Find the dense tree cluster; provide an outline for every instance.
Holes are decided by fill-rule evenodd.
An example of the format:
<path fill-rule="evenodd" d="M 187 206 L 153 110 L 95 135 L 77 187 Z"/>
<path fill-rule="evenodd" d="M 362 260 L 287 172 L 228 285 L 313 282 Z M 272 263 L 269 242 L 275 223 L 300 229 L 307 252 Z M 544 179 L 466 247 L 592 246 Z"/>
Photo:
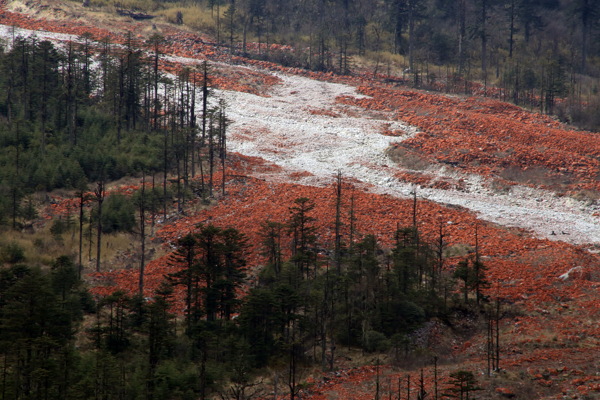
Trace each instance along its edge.
<path fill-rule="evenodd" d="M 340 240 L 333 249 L 323 248 L 313 212 L 315 204 L 308 198 L 298 198 L 289 208 L 289 214 L 282 223 L 264 221 L 261 230 L 261 247 L 267 261 L 256 282 L 249 290 L 245 272 L 248 241 L 237 229 L 203 225 L 177 240 L 170 261 L 172 271 L 152 297 L 130 296 L 118 291 L 106 297 L 93 299 L 78 277 L 77 265 L 68 256 L 59 257 L 49 269 L 42 270 L 27 266 L 25 257 L 13 248 L 2 251 L 4 267 L 0 269 L 0 391 L 6 399 L 163 398 L 250 398 L 265 386 L 256 386 L 256 378 L 268 368 L 276 373 L 273 390 L 295 398 L 301 389 L 307 368 L 318 365 L 325 371 L 337 369 L 338 346 L 358 348 L 367 353 L 389 352 L 398 363 L 419 348 L 412 333 L 429 320 L 449 321 L 477 303 L 487 303 L 481 290 L 486 284 L 484 265 L 472 254 L 454 270 L 443 267 L 445 245 L 442 237 L 437 244 L 424 242 L 415 227 L 399 227 L 393 234 L 393 248 L 384 249 L 374 235 L 362 236 L 355 232 L 352 239 Z"/>
<path fill-rule="evenodd" d="M 262 0 L 210 1 L 206 5 L 212 9 L 218 8 L 216 28 L 218 41 L 245 55 L 310 69 L 348 73 L 356 69 L 358 60 L 364 56 L 374 61 L 374 73 L 386 73 L 392 64 L 398 66 L 400 54 L 406 78 L 416 86 L 472 93 L 475 89 L 469 82 L 480 81 L 484 89 L 479 92 L 499 95 L 492 87 L 499 88 L 504 99 L 537 107 L 545 112 L 558 114 L 566 120 L 590 129 L 600 129 L 600 123 L 595 116 L 600 103 L 597 98 L 600 69 L 596 60 L 600 53 L 597 37 L 600 33 L 600 4 L 591 0 L 465 0 L 450 1 L 430 0 L 315 0 L 299 1 Z M 276 46 L 272 44 L 285 44 L 292 48 Z M 567 103 L 558 100 L 568 98 Z"/>
<path fill-rule="evenodd" d="M 222 1 L 227 8 L 225 15 L 228 19 L 219 26 L 227 35 L 221 34 L 221 39 L 241 39 L 243 52 L 247 50 L 246 43 L 249 33 L 263 45 L 260 52 L 270 52 L 269 44 L 278 43 L 298 44 L 294 48 L 306 57 L 303 61 L 308 67 L 345 70 L 348 55 L 363 54 L 368 51 L 383 50 L 408 55 L 411 69 L 417 60 L 441 65 L 453 61 L 461 72 L 477 58 L 483 71 L 514 58 L 526 58 L 529 51 L 534 50 L 537 56 L 550 51 L 554 56 L 570 49 L 568 62 L 572 63 L 578 72 L 597 72 L 597 66 L 589 66 L 589 60 L 599 54 L 600 49 L 592 39 L 597 35 L 600 12 L 599 4 L 589 0 L 463 0 L 452 2 L 433 0 L 388 0 L 382 1 L 346 0 L 289 2 L 268 0 L 239 0 L 230 2 Z M 207 5 L 213 7 L 219 2 L 210 0 Z"/>
<path fill-rule="evenodd" d="M 195 189 L 200 193 L 212 191 L 212 181 L 219 159 L 225 159 L 225 131 L 227 122 L 224 105 L 209 106 L 209 69 L 207 65 L 197 70 L 183 69 L 175 76 L 168 76 L 159 70 L 161 36 L 155 35 L 145 43 L 137 43 L 130 37 L 123 46 L 111 44 L 108 40 L 93 42 L 86 36 L 75 42 L 69 42 L 59 50 L 52 43 L 31 38 L 15 37 L 0 56 L 0 145 L 0 222 L 16 224 L 27 216 L 24 198 L 36 191 L 48 191 L 58 188 L 89 190 L 89 184 L 95 182 L 104 189 L 104 183 L 126 176 L 157 175 L 162 178 L 163 204 L 170 194 L 166 186 L 171 186 L 181 208 L 186 193 L 191 192 L 190 179 L 200 172 L 203 185 Z M 132 222 L 122 221 L 108 221 L 105 231 L 131 228 Z M 209 160 L 209 171 L 203 171 L 200 160 Z M 166 181 L 170 173 L 176 177 L 170 182 Z M 201 102 L 201 108 L 196 110 L 196 101 Z"/>

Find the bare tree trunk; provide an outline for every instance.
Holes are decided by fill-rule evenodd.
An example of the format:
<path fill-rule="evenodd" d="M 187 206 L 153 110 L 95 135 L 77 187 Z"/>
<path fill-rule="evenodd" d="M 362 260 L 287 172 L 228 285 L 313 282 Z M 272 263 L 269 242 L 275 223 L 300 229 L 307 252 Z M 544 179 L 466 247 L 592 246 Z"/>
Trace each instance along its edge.
<path fill-rule="evenodd" d="M 349 242 L 350 252 L 352 252 L 354 247 L 354 243 L 355 223 L 355 216 L 354 199 L 354 195 L 353 193 L 351 197 L 350 212 L 350 223 Z"/>
<path fill-rule="evenodd" d="M 139 205 L 140 228 L 141 250 L 140 260 L 139 283 L 139 294 L 143 299 L 144 280 L 145 258 L 145 241 L 146 237 L 145 232 L 145 208 L 146 210 L 145 201 L 145 173 L 143 173 L 141 189 L 141 195 Z"/>
<path fill-rule="evenodd" d="M 201 147 L 204 147 L 206 139 L 207 118 L 208 118 L 207 114 L 208 96 L 209 93 L 208 88 L 208 66 L 205 61 L 203 64 L 203 76 L 202 99 L 202 128 Z M 199 155 L 199 163 L 201 179 L 201 189 L 204 194 L 205 187 L 203 165 L 202 163 L 202 159 Z"/>
<path fill-rule="evenodd" d="M 581 73 L 584 74 L 586 73 L 587 65 L 587 60 L 589 44 L 590 28 L 590 20 L 591 16 L 589 10 L 590 9 L 589 0 L 584 0 L 582 5 L 583 11 L 581 15 L 582 42 L 581 53 L 582 57 L 581 62 Z"/>
<path fill-rule="evenodd" d="M 514 25 L 515 13 L 515 1 L 517 0 L 511 0 L 510 5 L 509 13 L 510 13 L 509 17 L 510 21 L 509 36 L 509 58 L 512 58 L 513 54 L 514 38 L 515 29 Z"/>
<path fill-rule="evenodd" d="M 436 356 L 434 356 L 434 400 L 438 400 L 438 357 Z"/>
<path fill-rule="evenodd" d="M 342 178 L 341 171 L 338 171 L 336 185 L 336 199 L 335 234 L 335 258 L 336 270 L 339 276 L 341 274 L 341 213 L 342 191 Z"/>
<path fill-rule="evenodd" d="M 213 183 L 214 161 L 214 132 L 213 119 L 211 118 L 209 129 L 209 147 L 208 151 L 209 165 L 209 183 L 208 187 L 209 193 L 209 197 L 212 197 L 213 193 Z"/>
<path fill-rule="evenodd" d="M 97 248 L 96 271 L 100 273 L 101 265 L 101 250 L 102 228 L 102 206 L 104 199 L 104 180 L 97 181 L 97 187 L 95 191 L 95 195 L 98 206 L 98 210 L 97 219 L 98 217 L 97 226 Z"/>
<path fill-rule="evenodd" d="M 481 0 L 481 58 L 482 78 L 484 81 L 484 96 L 487 85 L 487 29 L 487 0 Z"/>
<path fill-rule="evenodd" d="M 414 15 L 414 4 L 415 0 L 408 0 L 408 13 L 409 35 L 409 68 L 412 74 L 414 71 L 414 30 L 415 26 Z"/>
<path fill-rule="evenodd" d="M 78 276 L 81 280 L 83 266 L 82 261 L 83 236 L 84 212 L 83 208 L 85 203 L 84 192 L 82 189 L 79 193 L 80 200 L 79 209 L 79 243 L 78 266 Z"/>
<path fill-rule="evenodd" d="M 191 179 L 195 178 L 196 152 L 197 145 L 196 118 L 195 112 L 196 100 L 196 75 L 194 72 L 193 76 L 190 111 L 190 121 L 189 126 L 191 133 Z"/>
<path fill-rule="evenodd" d="M 466 0 L 458 0 L 458 4 L 459 8 L 458 13 L 459 17 L 458 48 L 458 61 L 459 65 L 458 70 L 458 74 L 461 75 L 464 73 L 465 44 L 466 32 Z"/>
<path fill-rule="evenodd" d="M 226 133 L 227 127 L 227 120 L 224 109 L 224 104 L 220 114 L 220 153 L 222 173 L 222 194 L 224 197 L 225 193 L 226 167 L 227 147 Z"/>

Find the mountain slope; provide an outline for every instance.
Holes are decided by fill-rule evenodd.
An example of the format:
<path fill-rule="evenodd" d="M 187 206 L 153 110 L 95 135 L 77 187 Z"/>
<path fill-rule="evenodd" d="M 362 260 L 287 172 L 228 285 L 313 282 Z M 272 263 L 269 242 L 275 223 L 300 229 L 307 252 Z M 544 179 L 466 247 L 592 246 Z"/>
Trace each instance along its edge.
<path fill-rule="evenodd" d="M 599 354 L 598 295 L 599 262 L 592 251 L 600 241 L 596 224 L 598 207 L 593 193 L 597 151 L 591 134 L 569 130 L 546 118 L 497 101 L 451 97 L 391 86 L 365 76 L 348 78 L 288 69 L 266 63 L 227 64 L 228 55 L 186 32 L 177 34 L 174 27 L 157 25 L 159 30 L 173 32 L 165 49 L 165 70 L 175 71 L 180 64 L 197 65 L 205 59 L 214 60 L 215 98 L 226 100 L 230 120 L 227 194 L 212 208 L 164 224 L 158 236 L 167 243 L 205 221 L 241 228 L 256 244 L 259 224 L 266 219 L 284 219 L 296 197 L 314 198 L 318 223 L 325 229 L 333 225 L 334 177 L 340 171 L 350 193 L 355 193 L 358 232 L 378 234 L 388 246 L 396 224 L 410 225 L 412 216 L 412 191 L 417 193 L 419 227 L 427 238 L 434 240 L 442 228 L 447 246 L 475 246 L 474 226 L 479 226 L 481 253 L 490 267 L 491 293 L 513 304 L 523 315 L 508 315 L 502 322 L 502 367 L 505 372 L 485 381 L 487 398 L 503 396 L 497 389 L 508 385 L 523 398 L 576 398 L 600 390 L 595 363 Z M 327 379 L 313 378 L 313 398 L 373 398 L 378 367 L 368 366 L 362 369 L 345 371 Z M 439 373 L 445 378 L 455 369 L 485 370 L 485 335 L 476 335 L 465 343 L 455 343 Z M 25 18 L 4 12 L 0 34 L 10 40 L 13 24 L 78 34 L 94 28 Z M 136 271 L 121 270 L 94 277 L 107 283 L 98 293 L 120 287 L 135 292 Z M 153 260 L 148 267 L 148 290 L 158 285 L 167 267 L 166 258 Z M 381 369 L 391 393 L 396 391 L 398 378 L 410 373 L 416 382 L 417 368 L 399 372 L 387 367 Z M 134 25 L 141 32 L 152 32 L 151 24 L 118 20 L 111 23 L 118 38 Z M 258 244 L 252 250 L 251 267 L 257 269 L 263 264 Z M 49 32 L 38 32 L 39 37 L 60 41 L 75 39 Z M 553 173 L 569 173 L 569 183 L 554 184 Z M 544 166 L 544 171 L 529 177 L 518 174 Z M 432 388 L 433 373 L 428 366 L 425 377 L 427 387 Z M 323 244 L 332 244 L 332 233 L 322 239 Z M 535 142 L 539 155 L 525 146 Z M 348 214 L 349 199 L 345 198 L 344 209 Z M 517 161 L 519 168 L 508 174 Z M 495 142 L 489 138 L 502 134 Z"/>

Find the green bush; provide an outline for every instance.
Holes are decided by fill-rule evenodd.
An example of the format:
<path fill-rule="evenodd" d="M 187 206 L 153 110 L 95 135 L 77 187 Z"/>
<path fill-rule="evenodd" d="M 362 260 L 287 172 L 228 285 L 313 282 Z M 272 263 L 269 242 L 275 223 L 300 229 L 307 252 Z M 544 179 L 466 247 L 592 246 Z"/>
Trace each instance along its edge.
<path fill-rule="evenodd" d="M 107 198 L 103 205 L 102 214 L 102 229 L 103 233 L 123 232 L 131 232 L 133 229 L 136 223 L 134 214 L 135 210 L 131 199 L 119 194 L 114 194 Z"/>
<path fill-rule="evenodd" d="M 419 305 L 407 300 L 398 300 L 391 303 L 386 307 L 381 308 L 375 315 L 374 324 L 374 328 L 387 335 L 390 336 L 398 332 L 407 332 L 414 329 L 427 319 L 424 311 Z"/>
<path fill-rule="evenodd" d="M 8 244 L 0 247 L 0 261 L 11 264 L 16 264 L 24 261 L 25 259 L 24 249 L 20 245 L 15 242 L 12 242 Z"/>
<path fill-rule="evenodd" d="M 362 346 L 365 351 L 370 352 L 382 352 L 386 351 L 391 347 L 391 343 L 389 339 L 382 333 L 374 330 L 366 331 L 365 337 L 364 335 Z"/>
<path fill-rule="evenodd" d="M 65 232 L 66 232 L 68 228 L 66 222 L 63 220 L 59 218 L 59 219 L 54 220 L 50 228 L 50 231 L 53 237 L 58 240 L 61 240 L 61 235 Z"/>

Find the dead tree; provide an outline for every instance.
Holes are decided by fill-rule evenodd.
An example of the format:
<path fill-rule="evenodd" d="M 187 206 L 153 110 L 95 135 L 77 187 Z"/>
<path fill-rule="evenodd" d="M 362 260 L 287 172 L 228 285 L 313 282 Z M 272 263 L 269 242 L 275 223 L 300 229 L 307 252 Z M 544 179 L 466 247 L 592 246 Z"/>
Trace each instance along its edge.
<path fill-rule="evenodd" d="M 97 217 L 97 248 L 96 271 L 100 273 L 101 265 L 101 250 L 102 228 L 102 205 L 105 197 L 104 190 L 104 180 L 97 181 L 97 186 L 94 192 L 96 202 L 98 206 Z"/>

